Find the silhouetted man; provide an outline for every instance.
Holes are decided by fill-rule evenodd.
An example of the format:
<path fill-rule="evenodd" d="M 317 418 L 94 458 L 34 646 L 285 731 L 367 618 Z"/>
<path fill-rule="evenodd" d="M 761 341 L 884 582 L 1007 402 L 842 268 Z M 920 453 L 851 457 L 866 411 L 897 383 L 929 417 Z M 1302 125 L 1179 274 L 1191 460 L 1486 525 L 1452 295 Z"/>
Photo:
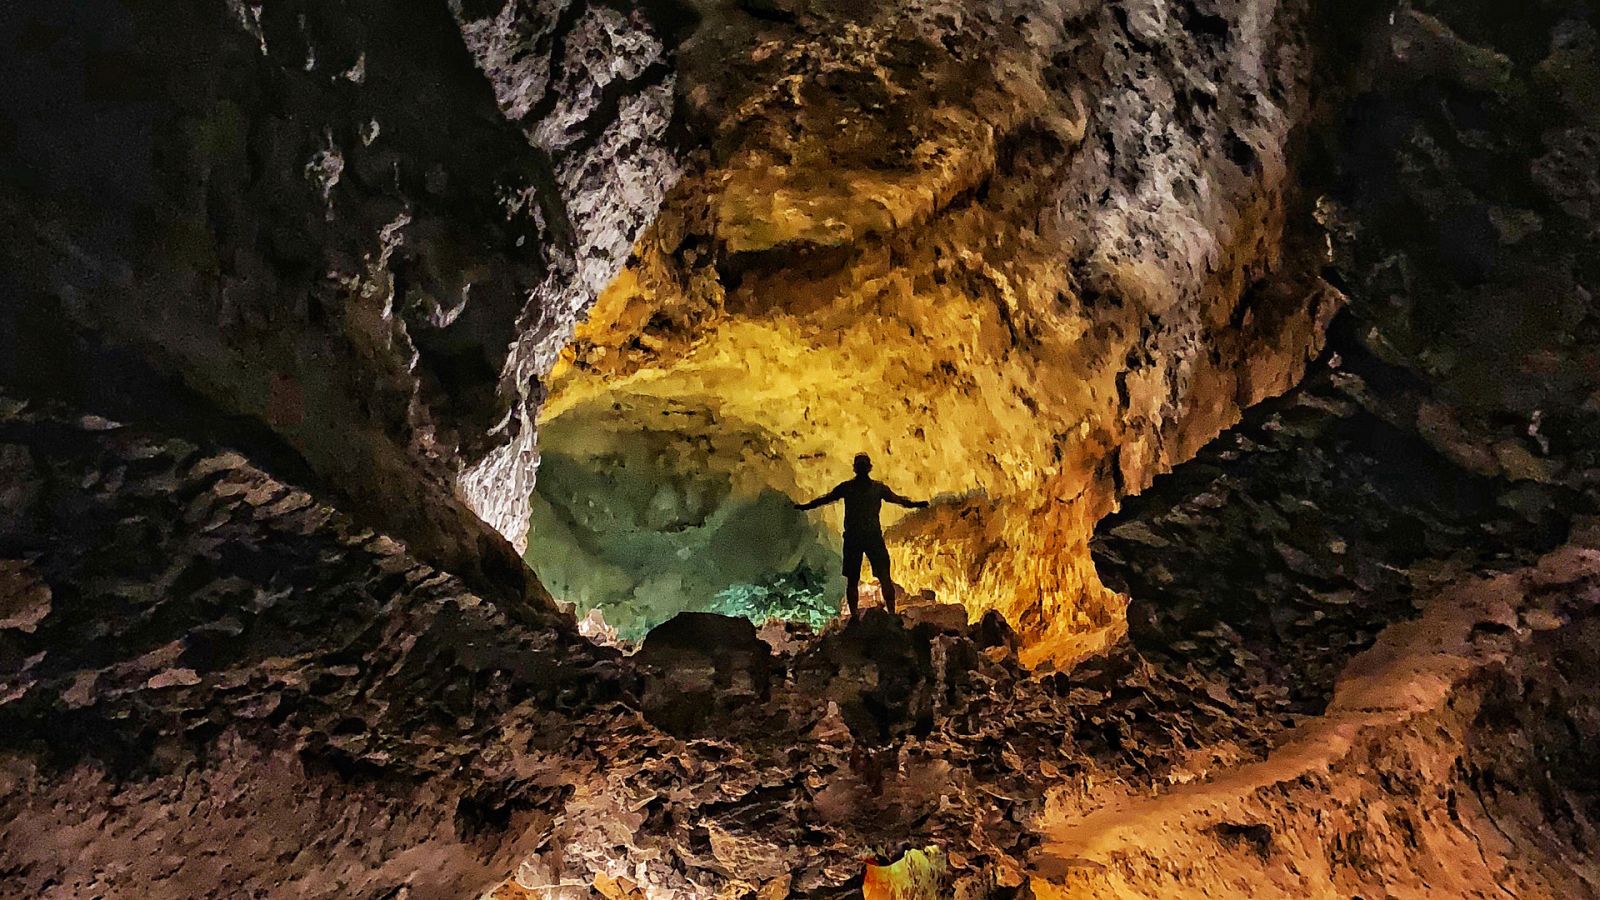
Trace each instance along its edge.
<path fill-rule="evenodd" d="M 881 504 L 886 501 L 910 508 L 927 508 L 928 501 L 911 501 L 897 494 L 885 485 L 869 477 L 872 463 L 867 454 L 858 454 L 854 461 L 855 477 L 840 484 L 828 493 L 807 503 L 794 505 L 797 509 L 808 510 L 842 500 L 845 504 L 843 573 L 847 580 L 847 598 L 852 618 L 858 613 L 860 569 L 863 555 L 870 562 L 873 574 L 879 579 L 886 608 L 892 614 L 895 610 L 895 590 L 890 571 L 890 562 L 879 518 Z"/>

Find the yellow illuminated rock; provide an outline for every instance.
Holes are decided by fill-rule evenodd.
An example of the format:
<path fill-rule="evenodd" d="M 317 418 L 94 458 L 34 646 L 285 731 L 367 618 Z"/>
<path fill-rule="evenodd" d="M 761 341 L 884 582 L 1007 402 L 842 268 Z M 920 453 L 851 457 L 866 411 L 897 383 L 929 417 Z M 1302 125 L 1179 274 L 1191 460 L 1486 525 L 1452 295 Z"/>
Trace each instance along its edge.
<path fill-rule="evenodd" d="M 1085 545 L 1095 520 L 1237 419 L 1239 409 L 1292 385 L 1341 299 L 1284 248 L 1282 135 L 1291 121 L 1285 111 L 1261 118 L 1262 139 L 1241 163 L 1205 143 L 1223 121 L 1179 124 L 1147 97 L 1160 86 L 1112 78 L 1064 50 L 1068 64 L 1025 41 L 1000 42 L 988 66 L 975 67 L 926 46 L 916 72 L 884 66 L 884 56 L 904 35 L 882 24 L 809 44 L 758 50 L 809 76 L 777 81 L 717 110 L 728 145 L 680 183 L 628 266 L 600 297 L 555 370 L 543 431 L 552 434 L 564 419 L 610 422 L 607 428 L 678 429 L 686 441 L 721 447 L 711 458 L 738 485 L 814 496 L 847 475 L 850 455 L 871 452 L 880 477 L 905 495 L 938 497 L 934 509 L 902 519 L 890 532 L 897 581 L 979 613 L 997 608 L 1030 640 L 1029 660 L 1069 660 L 1100 645 L 1120 625 L 1120 601 L 1096 579 Z M 1124 105 L 1149 112 L 1103 119 L 1095 110 Z"/>

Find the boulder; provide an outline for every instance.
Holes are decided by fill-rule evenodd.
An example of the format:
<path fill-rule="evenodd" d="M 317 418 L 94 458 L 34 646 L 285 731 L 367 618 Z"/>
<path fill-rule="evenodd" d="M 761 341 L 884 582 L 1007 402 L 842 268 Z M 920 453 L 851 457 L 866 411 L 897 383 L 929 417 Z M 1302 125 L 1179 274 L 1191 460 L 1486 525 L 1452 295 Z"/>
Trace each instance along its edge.
<path fill-rule="evenodd" d="M 771 648 L 757 637 L 755 626 L 746 619 L 699 612 L 683 612 L 649 633 L 635 658 L 643 679 L 642 703 L 646 720 L 671 734 L 684 737 L 732 729 L 750 704 L 768 699 L 772 672 Z"/>
<path fill-rule="evenodd" d="M 885 743 L 909 731 L 925 731 L 932 719 L 933 684 L 931 644 L 932 628 L 921 634 L 905 627 L 901 620 L 881 609 L 871 608 L 840 630 L 829 633 L 794 661 L 796 687 L 804 694 L 834 701 L 856 741 L 871 744 Z"/>

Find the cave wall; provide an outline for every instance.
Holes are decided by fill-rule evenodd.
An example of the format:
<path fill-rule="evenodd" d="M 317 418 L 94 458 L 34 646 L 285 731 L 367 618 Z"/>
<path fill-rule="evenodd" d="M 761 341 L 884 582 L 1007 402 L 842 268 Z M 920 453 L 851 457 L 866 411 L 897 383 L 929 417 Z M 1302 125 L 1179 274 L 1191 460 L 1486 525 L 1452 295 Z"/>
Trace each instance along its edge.
<path fill-rule="evenodd" d="M 515 548 L 524 538 L 536 460 L 534 417 L 544 373 L 580 309 L 619 264 L 675 173 L 667 140 L 673 82 L 667 60 L 670 3 L 628 15 L 602 4 L 358 3 L 13 4 L 3 15 L 4 81 L 13 87 L 0 113 L 0 152 L 4 153 L 3 379 L 35 390 L 143 416 L 165 403 L 201 421 L 236 420 L 256 448 L 273 444 L 345 496 L 359 514 L 487 590 L 527 591 Z"/>
<path fill-rule="evenodd" d="M 1265 707 L 1284 719 L 1322 713 L 1340 673 L 1390 625 L 1414 618 L 1441 587 L 1470 573 L 1523 567 L 1565 542 L 1573 514 L 1593 508 L 1593 502 L 1571 487 L 1471 471 L 1417 433 L 1416 416 L 1428 397 L 1425 383 L 1373 357 L 1357 340 L 1353 314 L 1335 322 L 1327 356 L 1301 386 L 1252 410 L 1242 422 L 1100 524 L 1091 546 L 1105 581 L 1129 596 L 1128 640 L 1143 657 L 1174 669 L 1201 672 L 1214 682 L 1212 702 Z"/>
<path fill-rule="evenodd" d="M 1363 623 L 1346 633 L 1357 650 L 1390 622 L 1415 614 L 1411 592 L 1464 571 L 1510 567 L 1562 541 L 1572 517 L 1594 511 L 1598 370 L 1594 364 L 1596 206 L 1578 201 L 1587 181 L 1557 176 L 1593 128 L 1591 111 L 1574 100 L 1600 79 L 1592 13 L 1549 6 L 1514 15 L 1493 8 L 1440 6 L 1402 10 L 1364 34 L 1351 66 L 1344 113 L 1317 152 L 1329 161 L 1325 214 L 1334 253 L 1327 275 L 1347 288 L 1351 301 L 1313 375 L 1281 403 L 1269 403 L 1184 468 L 1103 522 L 1096 550 L 1108 579 L 1137 598 L 1129 613 L 1134 643 L 1197 645 L 1218 655 L 1203 662 L 1255 677 L 1274 666 L 1228 657 L 1235 629 L 1263 629 L 1257 642 L 1313 642 L 1289 651 L 1298 677 L 1315 676 L 1306 660 L 1332 649 L 1336 672 L 1341 651 L 1330 624 L 1352 613 Z"/>
<path fill-rule="evenodd" d="M 1427 381 L 1434 398 L 1419 414 L 1420 429 L 1469 469 L 1543 483 L 1585 484 L 1594 465 L 1596 284 L 1595 113 L 1587 98 L 1600 80 L 1594 11 L 1561 3 L 1537 3 L 1516 11 L 1487 3 L 1428 4 L 1401 10 L 1369 35 L 1349 93 L 1343 124 L 1323 153 L 1334 162 L 1327 216 L 1338 278 L 1352 294 L 1364 345 Z"/>
<path fill-rule="evenodd" d="M 1270 149 L 1296 146 L 1288 75 L 1256 92 L 1252 72 L 1297 68 L 1300 13 L 1287 7 L 1108 3 L 1040 12 L 927 4 L 888 13 L 784 1 L 700 7 L 705 44 L 688 44 L 678 87 L 721 135 L 578 339 L 553 411 L 609 407 L 626 427 L 634 411 L 715 394 L 765 431 L 732 456 L 741 477 L 803 491 L 839 477 L 823 465 L 887 434 L 886 473 L 904 491 L 980 490 L 902 528 L 901 561 L 915 576 L 919 545 L 968 554 L 948 582 L 1063 587 L 1003 602 L 1034 640 L 1116 619 L 1114 607 L 1078 603 L 1084 559 L 1013 535 L 1080 535 L 1115 496 L 1196 453 L 1103 526 L 1100 571 L 1134 593 L 1130 641 L 1068 674 L 1034 677 L 1001 623 L 874 616 L 814 643 L 711 640 L 692 630 L 650 662 L 626 662 L 502 595 L 517 560 L 453 493 L 474 463 L 526 465 L 527 429 L 473 442 L 464 423 L 522 422 L 537 372 L 566 324 L 517 305 L 561 271 L 620 252 L 632 236 L 561 237 L 558 212 L 581 197 L 642 210 L 651 181 L 606 174 L 608 110 L 662 83 L 650 56 L 684 11 L 565 6 L 554 25 L 524 8 L 462 5 L 398 19 L 379 5 L 134 8 L 5 11 L 7 104 L 0 145 L 6 150 L 0 423 L 0 870 L 7 894 L 427 896 L 598 885 L 632 878 L 682 892 L 846 897 L 860 888 L 862 848 L 891 853 L 931 834 L 957 851 L 972 896 L 1006 897 L 1071 876 L 1107 891 L 1277 887 L 1284 896 L 1467 880 L 1591 896 L 1595 786 L 1580 767 L 1592 727 L 1594 549 L 1556 548 L 1589 567 L 1557 579 L 1532 561 L 1593 509 L 1593 14 L 1557 3 L 1384 6 L 1306 39 L 1351 63 L 1332 122 L 1280 171 Z M 1096 810 L 1270 759 L 1278 739 L 1337 707 L 1350 668 L 1481 574 L 1521 593 L 1463 625 L 1465 645 L 1494 650 L 1427 683 L 1440 703 L 1154 846 L 1138 841 L 1106 865 L 1071 853 L 1023 871 L 1050 809 Z M 573 126 L 542 132 L 549 102 L 530 103 L 545 52 L 584 62 Z M 1321 276 L 1353 299 L 1310 381 L 1205 448 L 1244 402 L 1290 385 L 1338 301 Z M 1297 245 L 1291 175 L 1326 190 L 1327 244 Z M 887 385 L 926 408 L 833 420 L 867 396 L 860 384 Z M 1482 868 L 1439 868 L 1430 847 L 1483 848 Z M 384 84 L 399 58 L 448 96 Z M 864 160 L 843 182 L 829 175 L 836 145 Z M 1014 459 L 975 459 L 982 441 L 1026 449 Z M 1246 96 L 1271 100 L 1283 119 L 1235 110 Z M 444 307 L 464 273 L 475 273 L 466 308 Z M 1143 115 L 1168 97 L 1182 124 Z M 1148 266 L 1112 258 L 1137 239 Z M 958 386 L 917 395 L 930 372 Z M 949 471 L 989 479 L 951 489 Z"/>
<path fill-rule="evenodd" d="M 516 324 L 519 337 L 501 371 L 501 382 L 517 392 L 512 435 L 461 477 L 461 489 L 477 513 L 521 550 L 525 550 L 537 457 L 536 409 L 543 396 L 545 378 L 578 321 L 627 258 L 634 242 L 655 216 L 666 190 L 679 176 L 684 137 L 674 132 L 677 75 L 673 55 L 676 43 L 697 21 L 694 9 L 676 0 L 623 4 L 579 0 L 558 4 L 458 2 L 450 5 L 476 63 L 490 81 L 503 116 L 523 129 L 536 160 L 559 239 L 546 245 L 555 265 L 532 293 L 524 315 Z"/>
<path fill-rule="evenodd" d="M 1129 653 L 1178 684 L 1190 679 L 1198 732 L 1238 753 L 1240 711 L 1265 734 L 1245 752 L 1261 760 L 1307 720 L 1434 699 L 1303 779 L 1278 771 L 1273 789 L 1224 801 L 1235 848 L 1191 830 L 1183 849 L 1125 850 L 1115 873 L 1070 875 L 1103 889 L 1157 890 L 1167 854 L 1214 860 L 1168 874 L 1196 889 L 1296 869 L 1342 893 L 1365 892 L 1374 880 L 1403 895 L 1594 896 L 1594 784 L 1564 760 L 1592 729 L 1592 704 L 1581 686 L 1596 664 L 1592 601 L 1596 369 L 1593 365 L 1595 207 L 1583 199 L 1592 183 L 1580 158 L 1593 129 L 1591 108 L 1575 101 L 1600 82 L 1593 11 L 1564 5 L 1414 4 L 1350 31 L 1339 116 L 1312 151 L 1328 191 L 1321 206 L 1334 255 L 1326 276 L 1347 290 L 1351 304 L 1331 328 L 1326 355 L 1294 392 L 1251 410 L 1245 421 L 1100 524 L 1093 546 L 1106 582 L 1129 592 Z M 1447 661 L 1443 672 L 1383 646 L 1407 633 Z M 1305 895 L 1307 883 L 1275 884 L 1262 895 Z M 1412 686 L 1377 678 L 1386 667 Z"/>
<path fill-rule="evenodd" d="M 613 414 L 648 426 L 661 404 L 712 408 L 712 428 L 685 427 L 685 443 L 720 440 L 717 422 L 760 430 L 765 440 L 740 464 L 797 496 L 818 494 L 846 475 L 849 455 L 872 451 L 880 476 L 903 493 L 949 500 L 899 526 L 894 551 L 901 583 L 980 611 L 1000 608 L 1045 655 L 1073 656 L 1073 635 L 1115 628 L 1120 602 L 1099 586 L 1082 545 L 1096 518 L 1234 421 L 1242 407 L 1292 386 L 1342 298 L 1319 278 L 1320 250 L 1302 240 L 1311 209 L 1295 188 L 1297 131 L 1310 114 L 1311 53 L 1301 4 L 1235 2 L 1188 5 L 1085 3 L 855 5 L 781 2 L 759 16 L 711 11 L 682 49 L 680 74 L 686 121 L 709 137 L 628 266 L 600 298 L 557 375 L 547 416 Z"/>

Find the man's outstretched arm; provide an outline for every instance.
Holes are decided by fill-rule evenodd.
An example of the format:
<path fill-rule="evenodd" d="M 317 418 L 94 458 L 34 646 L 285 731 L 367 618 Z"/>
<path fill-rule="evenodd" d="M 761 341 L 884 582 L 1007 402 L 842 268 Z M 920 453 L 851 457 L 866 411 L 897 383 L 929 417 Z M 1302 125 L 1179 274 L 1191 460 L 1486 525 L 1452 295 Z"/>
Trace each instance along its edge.
<path fill-rule="evenodd" d="M 929 507 L 929 501 L 916 501 L 910 500 L 898 494 L 885 486 L 885 500 L 894 504 L 909 508 L 915 508 L 920 509 Z"/>
<path fill-rule="evenodd" d="M 809 510 L 841 500 L 843 496 L 842 489 L 845 486 L 841 484 L 831 491 L 808 502 L 804 503 L 795 503 L 794 508 L 801 510 Z"/>

